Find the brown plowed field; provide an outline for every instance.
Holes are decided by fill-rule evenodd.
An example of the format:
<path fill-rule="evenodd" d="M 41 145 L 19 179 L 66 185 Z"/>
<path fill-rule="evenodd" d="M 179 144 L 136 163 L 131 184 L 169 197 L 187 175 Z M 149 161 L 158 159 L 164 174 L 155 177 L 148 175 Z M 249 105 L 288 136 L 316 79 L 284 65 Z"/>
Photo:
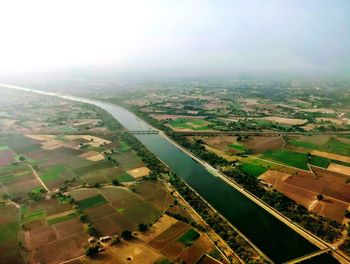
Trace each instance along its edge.
<path fill-rule="evenodd" d="M 149 242 L 150 246 L 156 249 L 161 250 L 165 248 L 172 242 L 179 237 L 188 230 L 190 229 L 190 226 L 186 224 L 183 222 L 177 222 L 169 228 L 158 236 Z"/>
<path fill-rule="evenodd" d="M 262 180 L 272 185 L 280 192 L 284 194 L 299 204 L 330 219 L 342 222 L 344 216 L 344 212 L 349 205 L 350 201 L 350 186 L 343 182 L 332 179 L 332 172 L 322 169 L 315 168 L 318 170 L 317 176 L 311 173 L 302 173 L 295 175 L 284 173 L 274 170 L 269 170 L 259 177 Z M 319 194 L 323 194 L 325 198 L 323 202 L 317 202 L 316 196 Z"/>
<path fill-rule="evenodd" d="M 192 264 L 197 263 L 197 262 L 206 252 L 211 251 L 213 247 L 211 243 L 206 236 L 202 235 L 198 240 L 193 243 L 189 248 L 182 252 L 182 253 L 179 258 L 183 260 L 184 262 L 188 264 Z"/>

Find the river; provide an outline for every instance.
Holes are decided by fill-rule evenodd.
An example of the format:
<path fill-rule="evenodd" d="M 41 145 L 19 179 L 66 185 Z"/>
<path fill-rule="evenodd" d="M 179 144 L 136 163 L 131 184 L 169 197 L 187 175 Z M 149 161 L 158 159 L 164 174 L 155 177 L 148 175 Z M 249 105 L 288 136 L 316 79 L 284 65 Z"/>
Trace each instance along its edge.
<path fill-rule="evenodd" d="M 204 166 L 194 160 L 168 139 L 161 133 L 158 134 L 135 135 L 146 147 L 158 157 L 182 178 L 208 202 L 247 237 L 275 263 L 281 263 L 310 253 L 320 249 L 272 215 L 218 177 L 209 172 Z M 52 93 L 23 88 L 21 90 L 37 92 L 39 93 L 92 104 L 100 107 L 107 111 L 125 127 L 130 130 L 146 130 L 151 129 L 145 122 L 141 120 L 132 113 L 121 107 L 104 102 L 69 96 L 64 96 Z M 326 254 L 318 257 L 316 261 L 309 260 L 309 263 L 338 263 L 335 259 Z M 8 87 L 18 89 L 20 87 Z"/>

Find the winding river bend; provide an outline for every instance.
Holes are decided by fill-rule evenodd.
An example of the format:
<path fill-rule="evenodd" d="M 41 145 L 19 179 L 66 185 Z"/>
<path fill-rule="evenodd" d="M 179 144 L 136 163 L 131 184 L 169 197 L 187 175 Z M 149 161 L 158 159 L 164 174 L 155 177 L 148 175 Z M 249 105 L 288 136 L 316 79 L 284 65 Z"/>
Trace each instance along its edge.
<path fill-rule="evenodd" d="M 281 263 L 310 253 L 318 250 L 318 248 L 296 232 L 245 196 L 218 177 L 209 172 L 204 166 L 194 160 L 168 139 L 161 133 L 157 134 L 135 135 L 145 146 L 173 170 L 218 211 L 236 227 L 275 263 Z M 103 102 L 70 96 L 66 96 L 25 88 L 13 86 L 3 85 L 5 87 L 18 89 L 47 95 L 56 96 L 66 99 L 93 104 L 102 108 L 107 111 L 125 127 L 130 130 L 149 130 L 150 128 L 146 123 L 127 110 L 118 106 Z M 329 264 L 338 263 L 334 258 L 327 254 L 323 254 L 313 261 L 311 258 L 307 263 Z"/>

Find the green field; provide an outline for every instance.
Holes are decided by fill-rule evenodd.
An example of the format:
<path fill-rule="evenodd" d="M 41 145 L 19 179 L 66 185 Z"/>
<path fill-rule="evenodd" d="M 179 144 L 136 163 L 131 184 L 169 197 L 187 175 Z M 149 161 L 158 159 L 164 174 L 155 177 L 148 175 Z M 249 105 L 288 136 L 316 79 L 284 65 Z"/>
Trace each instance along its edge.
<path fill-rule="evenodd" d="M 129 145 L 125 142 L 124 141 L 120 141 L 119 144 L 118 150 L 121 152 L 126 152 L 130 149 Z"/>
<path fill-rule="evenodd" d="M 242 152 L 246 151 L 247 149 L 244 145 L 234 144 L 229 144 L 228 146 L 231 148 L 236 150 Z"/>
<path fill-rule="evenodd" d="M 0 226 L 0 244 L 5 242 L 9 240 L 15 239 L 17 238 L 18 226 L 17 222 L 11 222 L 1 225 Z"/>
<path fill-rule="evenodd" d="M 199 238 L 200 236 L 200 235 L 196 230 L 192 229 L 189 230 L 179 238 L 179 241 L 185 245 L 187 246 L 191 246 L 193 242 Z"/>
<path fill-rule="evenodd" d="M 308 159 L 308 155 L 309 154 L 290 151 L 269 151 L 260 156 L 260 157 L 264 159 L 272 160 L 289 166 L 294 167 L 301 169 L 307 170 L 309 169 L 307 165 L 307 163 L 321 167 L 327 167 L 329 163 L 329 160 L 325 158 L 321 157 L 311 156 L 310 160 Z"/>
<path fill-rule="evenodd" d="M 107 202 L 105 198 L 101 195 L 96 195 L 82 200 L 78 202 L 78 206 L 79 206 L 81 210 L 85 210 L 85 209 L 89 208 L 106 203 Z"/>
<path fill-rule="evenodd" d="M 334 137 L 331 137 L 326 143 L 322 144 L 319 145 L 314 143 L 303 140 L 290 140 L 289 139 L 288 144 L 299 147 L 312 150 L 317 150 L 329 152 L 337 154 L 342 155 L 350 156 L 350 144 L 345 143 L 338 140 Z"/>
<path fill-rule="evenodd" d="M 238 167 L 243 172 L 251 176 L 256 177 L 260 176 L 262 174 L 267 171 L 267 168 L 251 163 L 244 163 Z"/>
<path fill-rule="evenodd" d="M 68 214 L 64 216 L 54 218 L 46 220 L 49 225 L 53 225 L 59 223 L 73 219 L 77 217 L 75 213 L 71 213 L 69 214 Z"/>
<path fill-rule="evenodd" d="M 326 158 L 322 157 L 315 156 L 311 156 L 311 159 L 309 161 L 310 164 L 320 167 L 325 168 L 327 168 L 330 162 L 330 160 Z"/>
<path fill-rule="evenodd" d="M 145 202 L 129 208 L 128 208 L 123 211 L 123 214 L 127 216 L 130 219 L 137 223 L 146 223 L 144 224 L 152 223 L 159 217 L 160 211 L 159 211 L 153 207 L 150 203 L 146 202 Z"/>
<path fill-rule="evenodd" d="M 43 181 L 46 182 L 47 182 L 59 179 L 61 174 L 67 172 L 67 168 L 62 164 L 56 164 L 48 169 L 40 176 Z"/>
<path fill-rule="evenodd" d="M 128 182 L 136 180 L 132 177 L 132 176 L 125 172 L 126 173 L 119 174 L 121 175 L 116 176 L 116 179 L 120 182 Z"/>
<path fill-rule="evenodd" d="M 173 120 L 169 121 L 169 123 L 172 127 L 179 128 L 189 129 L 196 130 L 205 130 L 209 129 L 208 124 L 208 122 L 200 119 L 181 118 L 180 118 Z"/>
<path fill-rule="evenodd" d="M 10 148 L 8 146 L 4 145 L 5 146 L 0 146 L 0 151 L 3 150 L 7 150 Z"/>

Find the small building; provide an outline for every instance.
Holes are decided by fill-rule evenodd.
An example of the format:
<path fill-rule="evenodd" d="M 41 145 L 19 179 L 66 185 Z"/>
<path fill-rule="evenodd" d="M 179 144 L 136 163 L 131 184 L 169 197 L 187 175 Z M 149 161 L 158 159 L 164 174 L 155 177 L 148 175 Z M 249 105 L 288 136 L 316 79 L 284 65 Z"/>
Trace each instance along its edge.
<path fill-rule="evenodd" d="M 94 237 L 90 237 L 88 240 L 89 243 L 92 244 L 96 243 L 96 238 Z"/>
<path fill-rule="evenodd" d="M 105 237 L 101 237 L 98 239 L 102 242 L 106 242 L 110 240 L 112 238 L 109 236 L 103 236 Z"/>

